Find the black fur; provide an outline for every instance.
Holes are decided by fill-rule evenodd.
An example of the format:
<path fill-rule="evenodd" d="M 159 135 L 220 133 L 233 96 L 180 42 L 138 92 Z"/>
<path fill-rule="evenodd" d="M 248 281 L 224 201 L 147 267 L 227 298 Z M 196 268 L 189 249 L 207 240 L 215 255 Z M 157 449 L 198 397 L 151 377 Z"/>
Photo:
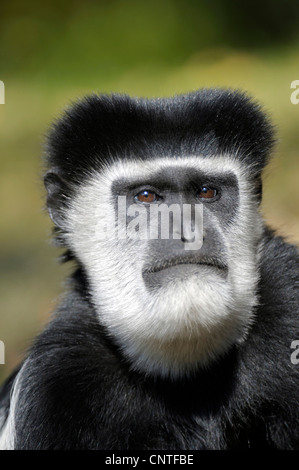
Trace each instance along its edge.
<path fill-rule="evenodd" d="M 49 135 L 47 146 L 47 166 L 57 168 L 67 177 L 68 182 L 80 182 L 89 175 L 91 169 L 99 169 L 105 162 L 109 161 L 115 156 L 144 159 L 167 155 L 216 155 L 227 152 L 252 166 L 252 172 L 258 176 L 266 164 L 274 141 L 272 128 L 257 104 L 253 103 L 244 93 L 234 91 L 217 89 L 204 89 L 187 95 L 180 95 L 173 98 L 153 99 L 136 99 L 123 95 L 100 96 L 94 95 L 85 98 L 70 108 L 54 126 Z"/>
<path fill-rule="evenodd" d="M 299 449 L 299 410 L 298 404 L 299 368 L 291 363 L 291 342 L 299 337 L 299 265 L 297 249 L 265 228 L 259 289 L 260 304 L 256 313 L 256 319 L 245 343 L 233 348 L 210 367 L 189 378 L 178 380 L 154 379 L 132 371 L 118 349 L 99 322 L 89 297 L 88 283 L 82 266 L 72 276 L 71 288 L 49 325 L 36 340 L 26 362 L 16 414 L 15 448 L 20 449 L 157 449 L 164 450 L 211 449 Z M 245 96 L 230 92 L 204 90 L 200 92 L 170 100 L 133 100 L 127 97 L 91 97 L 76 105 L 55 127 L 49 141 L 49 167 L 59 167 L 64 177 L 73 183 L 80 182 L 91 168 L 100 166 L 112 155 L 141 155 L 150 158 L 156 146 L 168 153 L 183 148 L 185 153 L 216 153 L 241 148 L 240 157 L 246 165 L 250 164 L 257 176 L 265 165 L 273 142 L 272 131 L 256 105 L 252 105 Z M 3 407 L 7 407 L 12 380 L 4 387 L 1 397 Z"/>

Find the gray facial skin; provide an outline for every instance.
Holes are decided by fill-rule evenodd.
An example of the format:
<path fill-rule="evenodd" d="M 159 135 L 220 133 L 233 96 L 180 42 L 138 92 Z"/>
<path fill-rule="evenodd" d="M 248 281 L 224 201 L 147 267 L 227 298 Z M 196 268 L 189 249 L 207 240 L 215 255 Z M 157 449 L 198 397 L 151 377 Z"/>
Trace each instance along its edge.
<path fill-rule="evenodd" d="M 126 196 L 127 209 L 131 204 L 136 204 L 136 211 L 142 206 L 150 213 L 151 205 L 158 205 L 158 211 L 162 204 L 169 206 L 177 205 L 183 215 L 184 205 L 191 205 L 191 226 L 187 227 L 182 220 L 178 238 L 176 232 L 173 213 L 169 211 L 169 235 L 168 239 L 163 238 L 161 227 L 163 212 L 158 217 L 158 235 L 156 239 L 149 239 L 144 241 L 144 249 L 147 255 L 142 274 L 146 286 L 149 290 L 161 287 L 167 283 L 179 278 L 183 279 L 192 276 L 206 276 L 212 270 L 220 276 L 226 277 L 228 270 L 227 251 L 225 245 L 225 231 L 236 215 L 238 210 L 239 198 L 239 191 L 236 177 L 230 173 L 212 177 L 198 171 L 188 171 L 178 168 L 174 169 L 170 167 L 162 172 L 158 172 L 151 177 L 149 181 L 137 180 L 120 180 L 113 183 L 112 192 L 116 197 L 120 195 Z M 189 249 L 188 245 L 194 241 L 195 219 L 194 209 L 196 205 L 203 205 L 202 246 L 198 249 Z M 139 194 L 144 195 L 146 191 L 152 195 L 156 195 L 153 202 L 141 202 L 137 199 Z M 215 196 L 210 198 L 201 197 L 202 188 L 210 188 L 214 190 Z M 127 216 L 127 225 L 133 217 Z"/>

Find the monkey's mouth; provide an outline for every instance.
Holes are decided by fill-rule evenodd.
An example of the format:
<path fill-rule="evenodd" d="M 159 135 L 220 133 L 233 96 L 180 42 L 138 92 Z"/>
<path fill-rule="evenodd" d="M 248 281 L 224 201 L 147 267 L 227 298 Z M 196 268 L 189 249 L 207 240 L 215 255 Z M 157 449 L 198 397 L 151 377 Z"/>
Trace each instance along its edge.
<path fill-rule="evenodd" d="M 216 256 L 208 257 L 188 256 L 184 255 L 184 256 L 169 258 L 159 261 L 150 266 L 146 266 L 143 272 L 145 274 L 157 273 L 164 270 L 178 266 L 184 265 L 186 267 L 189 265 L 205 266 L 215 268 L 225 272 L 229 271 L 228 270 L 228 265 Z"/>

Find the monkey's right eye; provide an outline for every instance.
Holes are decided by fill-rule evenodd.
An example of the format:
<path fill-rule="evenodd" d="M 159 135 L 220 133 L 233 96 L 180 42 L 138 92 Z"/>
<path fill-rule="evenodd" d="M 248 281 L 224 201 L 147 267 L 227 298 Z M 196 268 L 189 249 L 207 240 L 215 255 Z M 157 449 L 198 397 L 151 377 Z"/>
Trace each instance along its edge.
<path fill-rule="evenodd" d="M 135 201 L 136 201 L 144 203 L 152 203 L 156 202 L 159 198 L 158 196 L 155 192 L 147 190 L 144 190 L 140 192 L 134 197 Z"/>

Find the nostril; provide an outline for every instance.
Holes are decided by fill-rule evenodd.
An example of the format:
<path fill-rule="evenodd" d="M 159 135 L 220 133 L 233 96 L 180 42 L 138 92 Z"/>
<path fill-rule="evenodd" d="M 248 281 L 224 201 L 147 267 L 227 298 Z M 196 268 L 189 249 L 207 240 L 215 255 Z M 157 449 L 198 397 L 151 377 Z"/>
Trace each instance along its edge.
<path fill-rule="evenodd" d="M 189 243 L 194 242 L 195 236 L 195 234 L 191 233 L 193 234 L 191 234 L 187 236 L 186 237 L 183 233 L 181 237 L 182 242 L 187 243 Z"/>

